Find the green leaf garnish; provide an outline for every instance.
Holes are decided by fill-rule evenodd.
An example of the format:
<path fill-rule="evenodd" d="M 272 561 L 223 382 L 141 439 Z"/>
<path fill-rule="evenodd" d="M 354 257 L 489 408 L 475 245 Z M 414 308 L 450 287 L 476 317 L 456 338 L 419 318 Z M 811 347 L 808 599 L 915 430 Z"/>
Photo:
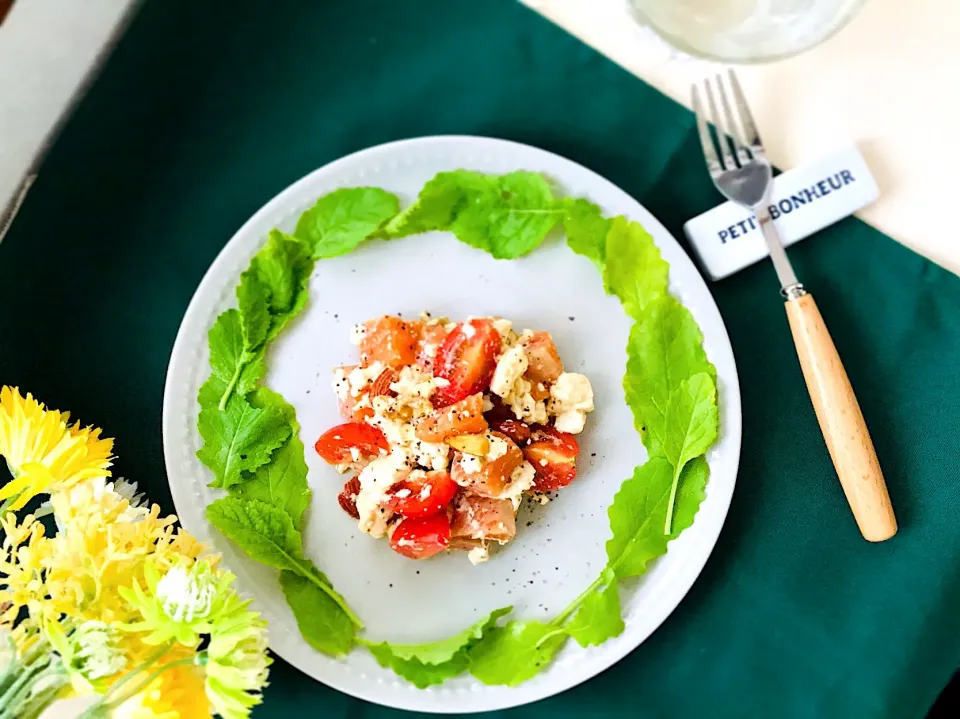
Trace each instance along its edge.
<path fill-rule="evenodd" d="M 345 602 L 333 590 L 325 576 L 311 566 L 306 574 L 286 570 L 280 572 L 280 583 L 286 599 L 293 612 L 302 636 L 314 649 L 331 656 L 339 656 L 348 652 L 354 647 L 356 626 L 350 615 L 344 610 Z"/>
<path fill-rule="evenodd" d="M 540 174 L 520 171 L 501 176 L 489 175 L 463 170 L 439 174 L 426 185 L 415 203 L 387 224 L 384 229 L 387 236 L 398 237 L 429 230 L 448 230 L 468 245 L 485 250 L 498 259 L 513 259 L 527 254 L 542 242 L 546 235 L 563 218 L 563 208 L 554 198 L 550 186 Z"/>
<path fill-rule="evenodd" d="M 215 389 L 223 384 L 212 377 L 201 389 L 200 394 L 202 407 L 197 424 L 205 445 L 197 452 L 197 457 L 215 473 L 215 479 L 210 486 L 226 489 L 241 482 L 243 472 L 252 471 L 266 464 L 274 450 L 284 443 L 291 433 L 291 428 L 282 411 L 274 407 L 258 408 L 238 394 L 231 395 L 223 411 L 216 405 L 204 405 L 203 398 L 216 394 Z"/>
<path fill-rule="evenodd" d="M 347 253 L 376 232 L 382 224 L 396 215 L 399 203 L 395 196 L 379 188 L 362 187 L 339 189 L 320 198 L 314 206 L 302 214 L 296 226 L 295 236 L 311 248 L 313 259 L 327 258 Z"/>
<path fill-rule="evenodd" d="M 673 465 L 665 458 L 655 457 L 636 469 L 633 476 L 622 484 L 608 510 L 612 535 L 606 546 L 608 565 L 619 579 L 643 575 L 652 560 L 666 553 L 668 542 L 693 523 L 693 519 L 703 498 L 708 471 L 707 463 L 702 457 L 691 461 L 682 470 L 678 487 L 675 510 L 670 535 L 663 532 L 670 502 L 674 473 Z"/>
<path fill-rule="evenodd" d="M 495 625 L 497 620 L 511 611 L 512 607 L 504 607 L 495 611 L 469 628 L 449 638 L 433 642 L 414 645 L 398 645 L 385 642 L 378 643 L 362 642 L 368 648 L 380 665 L 391 669 L 421 689 L 464 672 L 469 663 L 469 650 Z"/>
<path fill-rule="evenodd" d="M 620 603 L 615 571 L 607 566 L 602 573 L 597 587 L 584 598 L 572 620 L 564 626 L 564 630 L 582 646 L 598 645 L 622 633 L 625 626 L 621 616 Z"/>
<path fill-rule="evenodd" d="M 304 445 L 295 434 L 288 441 L 276 451 L 269 463 L 257 469 L 251 477 L 235 488 L 234 495 L 238 497 L 259 500 L 283 510 L 287 515 L 296 529 L 302 529 L 304 513 L 309 504 L 311 494 L 306 481 L 307 468 L 304 458 Z"/>
<path fill-rule="evenodd" d="M 579 198 L 575 199 L 567 198 L 564 202 L 565 213 L 563 219 L 563 225 L 568 245 L 573 251 L 592 260 L 603 276 L 606 257 L 606 240 L 611 224 L 611 220 L 603 217 L 599 207 L 585 199 Z"/>
<path fill-rule="evenodd" d="M 704 453 L 717 437 L 719 420 L 716 399 L 716 387 L 712 377 L 704 372 L 682 381 L 677 389 L 672 393 L 666 409 L 665 435 L 661 440 L 667 458 L 674 467 L 670 497 L 664 527 L 664 534 L 670 534 L 677 490 L 681 472 L 688 462 Z"/>
<path fill-rule="evenodd" d="M 563 630 L 552 625 L 534 621 L 512 621 L 501 627 L 492 627 L 469 652 L 469 672 L 483 684 L 517 686 L 538 673 L 550 662 L 566 641 L 567 635 Z"/>
<path fill-rule="evenodd" d="M 611 222 L 606 239 L 605 250 L 608 261 L 605 265 L 605 286 L 620 299 L 626 313 L 635 319 L 642 319 L 644 307 L 652 301 L 666 294 L 668 282 L 668 265 L 662 258 L 652 238 L 640 224 L 621 217 L 615 217 Z"/>

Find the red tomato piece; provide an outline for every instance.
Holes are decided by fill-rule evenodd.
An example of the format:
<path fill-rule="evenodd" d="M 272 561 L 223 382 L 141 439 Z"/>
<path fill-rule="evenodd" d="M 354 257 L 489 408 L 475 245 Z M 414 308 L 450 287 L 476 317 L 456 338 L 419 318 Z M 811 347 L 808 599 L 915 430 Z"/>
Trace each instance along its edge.
<path fill-rule="evenodd" d="M 354 519 L 359 520 L 359 513 L 356 504 L 357 494 L 361 491 L 361 486 L 358 478 L 354 477 L 345 483 L 341 492 L 338 496 L 338 501 L 343 510 Z"/>
<path fill-rule="evenodd" d="M 433 324 L 425 323 L 422 327 L 419 340 L 417 346 L 417 355 L 416 362 L 419 366 L 428 371 L 433 371 L 435 361 L 440 348 L 448 334 L 449 334 L 443 323 L 438 322 Z"/>
<path fill-rule="evenodd" d="M 445 512 L 440 512 L 427 517 L 403 519 L 394 529 L 390 537 L 390 546 L 395 552 L 412 559 L 424 559 L 435 555 L 447 549 L 450 541 L 450 521 Z"/>
<path fill-rule="evenodd" d="M 432 471 L 428 472 L 415 470 L 409 474 L 407 478 L 393 485 L 387 492 L 387 506 L 406 518 L 419 518 L 426 517 L 444 510 L 449 504 L 459 488 L 446 471 Z"/>
<path fill-rule="evenodd" d="M 434 396 L 434 404 L 441 407 L 449 405 L 487 389 L 496 367 L 496 355 L 500 348 L 501 340 L 499 334 L 489 319 L 471 319 L 457 326 L 445 339 L 439 350 L 434 366 L 435 375 L 449 381 L 448 386 L 439 389 Z"/>
<path fill-rule="evenodd" d="M 357 460 L 351 450 L 356 449 L 361 457 L 370 457 L 386 454 L 389 450 L 388 442 L 380 429 L 361 422 L 349 422 L 333 427 L 319 437 L 315 445 L 315 449 L 320 457 L 331 464 L 340 464 L 352 462 Z"/>
<path fill-rule="evenodd" d="M 550 334 L 539 330 L 521 341 L 529 363 L 525 376 L 535 387 L 539 383 L 548 384 L 554 382 L 563 371 L 563 364 Z"/>
<path fill-rule="evenodd" d="M 531 430 L 530 426 L 520 420 L 512 419 L 489 419 L 491 429 L 509 437 L 515 444 L 521 447 L 531 438 Z"/>
<path fill-rule="evenodd" d="M 466 434 L 475 434 L 483 432 L 487 429 L 487 422 L 482 413 L 483 402 L 482 395 L 478 393 L 470 396 L 451 405 L 443 407 L 419 419 L 416 424 L 415 433 L 418 439 L 429 442 L 441 442 L 451 437 Z"/>
<path fill-rule="evenodd" d="M 361 343 L 361 364 L 365 367 L 379 361 L 394 369 L 398 369 L 414 363 L 417 355 L 417 345 L 421 329 L 421 323 L 416 321 L 410 322 L 398 317 L 384 316 L 376 320 L 365 322 L 366 333 Z"/>
<path fill-rule="evenodd" d="M 579 453 L 579 447 L 574 435 L 560 432 L 554 428 L 538 426 L 533 429 L 530 443 L 523 448 L 523 454 L 526 460 L 532 464 L 536 472 L 534 489 L 545 492 L 556 490 L 571 483 L 576 478 L 576 460 Z"/>

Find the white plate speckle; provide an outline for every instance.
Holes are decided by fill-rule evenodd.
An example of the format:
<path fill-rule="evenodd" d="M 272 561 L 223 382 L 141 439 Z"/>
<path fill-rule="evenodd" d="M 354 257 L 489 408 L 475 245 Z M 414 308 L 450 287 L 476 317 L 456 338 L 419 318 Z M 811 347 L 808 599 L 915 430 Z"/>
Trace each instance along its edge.
<path fill-rule="evenodd" d="M 605 179 L 569 160 L 535 148 L 501 140 L 473 137 L 431 137 L 387 144 L 350 155 L 317 170 L 280 193 L 252 217 L 227 244 L 201 282 L 180 327 L 168 369 L 163 412 L 164 451 L 173 496 L 182 525 L 217 551 L 270 624 L 270 648 L 304 673 L 347 694 L 402 709 L 450 713 L 492 710 L 527 703 L 561 692 L 601 672 L 643 642 L 675 608 L 700 573 L 719 535 L 734 489 L 741 439 L 740 395 L 734 359 L 722 319 L 703 280 L 677 242 L 645 208 Z M 565 195 L 587 197 L 610 215 L 622 214 L 645 225 L 670 265 L 670 290 L 690 309 L 703 331 L 705 348 L 718 373 L 722 435 L 707 454 L 711 470 L 706 497 L 694 522 L 642 579 L 621 590 L 626 631 L 601 646 L 584 650 L 571 641 L 549 668 L 518 688 L 488 687 L 466 675 L 420 691 L 357 650 L 337 661 L 317 653 L 302 639 L 279 587 L 275 571 L 250 561 L 207 523 L 203 508 L 221 493 L 206 487 L 213 475 L 194 456 L 199 448 L 197 390 L 209 374 L 206 333 L 219 313 L 235 304 L 234 291 L 239 275 L 274 226 L 290 232 L 300 214 L 320 196 L 339 187 L 370 185 L 386 188 L 408 203 L 435 173 L 459 168 L 498 174 L 520 169 L 544 172 Z M 297 409 L 313 493 L 305 537 L 305 551 L 323 570 L 367 625 L 367 637 L 409 643 L 439 639 L 461 630 L 495 608 L 513 604 L 515 617 L 551 618 L 590 583 L 605 564 L 604 544 L 609 535 L 606 510 L 620 484 L 645 457 L 621 390 L 629 323 L 616 299 L 605 295 L 596 269 L 555 236 L 524 260 L 497 261 L 442 232 L 392 241 L 370 241 L 348 256 L 318 262 L 311 281 L 309 305 L 269 349 L 267 383 Z M 517 539 L 483 565 L 472 567 L 462 552 L 415 563 L 391 552 L 387 543 L 362 534 L 335 501 L 344 479 L 311 451 L 316 437 L 339 420 L 330 380 L 332 367 L 354 361 L 357 350 L 348 342 L 351 324 L 386 313 L 414 317 L 422 310 L 459 319 L 471 315 L 503 315 L 522 327 L 551 331 L 567 368 L 590 376 L 598 405 L 582 438 L 579 478 L 549 505 L 521 510 Z"/>

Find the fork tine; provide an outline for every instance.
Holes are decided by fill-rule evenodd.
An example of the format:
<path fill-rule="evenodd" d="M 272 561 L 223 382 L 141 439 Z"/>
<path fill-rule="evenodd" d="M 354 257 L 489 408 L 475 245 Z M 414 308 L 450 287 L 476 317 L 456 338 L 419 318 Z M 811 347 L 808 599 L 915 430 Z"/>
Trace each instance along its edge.
<path fill-rule="evenodd" d="M 745 165 L 751 159 L 746 149 L 740 127 L 735 120 L 728 97 L 728 93 L 725 88 L 722 77 L 718 72 L 716 79 L 718 91 L 725 118 L 726 128 L 729 132 L 730 137 L 733 145 L 733 149 L 738 161 L 741 166 Z"/>
<path fill-rule="evenodd" d="M 712 120 L 716 130 L 718 147 L 724 167 L 728 170 L 734 169 L 739 166 L 733 154 L 730 149 L 728 138 L 728 134 L 725 129 L 723 119 L 718 110 L 713 91 L 709 78 L 704 81 L 707 98 L 712 116 Z"/>
<path fill-rule="evenodd" d="M 698 88 L 695 83 L 692 87 L 692 107 L 695 114 L 700 139 L 704 155 L 709 172 L 713 175 L 722 172 L 723 168 L 719 160 L 711 134 L 705 118 Z"/>
<path fill-rule="evenodd" d="M 743 130 L 745 142 L 750 148 L 756 156 L 762 157 L 764 153 L 764 149 L 757 129 L 741 86 L 733 69 L 729 69 L 729 74 L 732 90 Z"/>

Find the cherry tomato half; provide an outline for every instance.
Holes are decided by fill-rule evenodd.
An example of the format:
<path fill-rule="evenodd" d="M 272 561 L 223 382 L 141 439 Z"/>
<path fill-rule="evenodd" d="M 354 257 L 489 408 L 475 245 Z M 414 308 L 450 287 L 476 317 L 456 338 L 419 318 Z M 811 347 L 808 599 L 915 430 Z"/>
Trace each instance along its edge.
<path fill-rule="evenodd" d="M 426 472 L 421 470 L 412 472 L 407 478 L 393 485 L 387 492 L 387 506 L 407 518 L 422 518 L 438 513 L 446 508 L 458 490 L 458 486 L 444 470 Z"/>
<path fill-rule="evenodd" d="M 404 519 L 394 530 L 390 538 L 390 546 L 395 552 L 412 559 L 424 559 L 435 555 L 447 549 L 450 539 L 450 521 L 445 512 L 441 512 L 424 518 L 412 518 Z"/>
<path fill-rule="evenodd" d="M 434 367 L 436 376 L 448 380 L 449 384 L 439 389 L 434 396 L 434 404 L 443 407 L 459 401 L 469 396 L 483 391 L 488 387 L 496 366 L 496 355 L 500 348 L 500 336 L 490 320 L 482 319 L 471 319 L 457 326 L 446 338 L 438 351 Z"/>
<path fill-rule="evenodd" d="M 552 427 L 537 426 L 532 428 L 531 443 L 523 447 L 523 454 L 526 460 L 532 464 L 536 472 L 534 488 L 543 492 L 556 490 L 571 483 L 576 478 L 576 460 L 579 453 L 579 447 L 574 435 L 560 432 Z"/>
<path fill-rule="evenodd" d="M 358 452 L 360 457 L 367 458 L 385 454 L 389 451 L 389 445 L 381 430 L 373 426 L 359 422 L 348 422 L 332 428 L 319 437 L 315 445 L 315 449 L 321 458 L 331 464 L 341 464 L 356 461 L 359 457 L 354 457 L 354 449 Z"/>

